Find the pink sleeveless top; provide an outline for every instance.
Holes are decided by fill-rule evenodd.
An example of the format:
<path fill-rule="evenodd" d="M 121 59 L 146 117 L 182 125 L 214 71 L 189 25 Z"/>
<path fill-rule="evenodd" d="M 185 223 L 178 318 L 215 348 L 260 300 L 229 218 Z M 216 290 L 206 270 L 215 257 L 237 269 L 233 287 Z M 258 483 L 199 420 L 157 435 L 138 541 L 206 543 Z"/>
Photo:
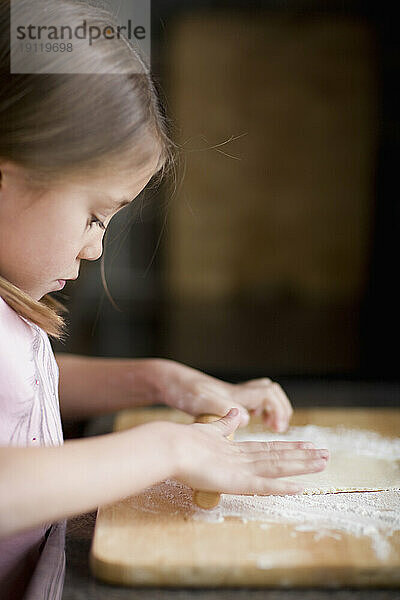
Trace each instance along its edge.
<path fill-rule="evenodd" d="M 59 369 L 47 333 L 41 328 L 18 314 L 0 296 L 0 446 L 55 446 L 64 444 L 58 395 Z M 30 600 L 42 598 L 51 600 L 61 598 L 65 572 L 65 554 L 64 549 L 66 520 L 55 524 L 47 523 L 33 529 L 24 531 L 12 537 L 0 539 L 0 598 L 8 598 Z M 7 481 L 2 481 L 0 485 L 7 485 Z"/>

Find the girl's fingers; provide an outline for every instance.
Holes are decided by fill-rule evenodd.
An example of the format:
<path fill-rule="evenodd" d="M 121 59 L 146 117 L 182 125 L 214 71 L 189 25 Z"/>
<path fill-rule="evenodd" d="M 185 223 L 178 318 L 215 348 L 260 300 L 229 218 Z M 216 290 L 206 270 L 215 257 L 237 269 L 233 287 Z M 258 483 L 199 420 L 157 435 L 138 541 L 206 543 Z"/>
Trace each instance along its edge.
<path fill-rule="evenodd" d="M 275 388 L 271 387 L 268 399 L 266 403 L 267 417 L 268 426 L 279 431 L 283 431 L 287 428 L 288 420 L 285 407 L 282 402 L 277 393 Z"/>
<path fill-rule="evenodd" d="M 246 391 L 249 395 L 245 404 L 249 412 L 256 416 L 261 416 L 265 424 L 270 427 L 273 427 L 281 431 L 286 429 L 293 413 L 293 409 L 289 400 L 286 394 L 278 383 L 272 381 L 268 378 L 261 378 L 240 384 Z"/>
<path fill-rule="evenodd" d="M 279 461 L 292 460 L 300 460 L 305 461 L 321 459 L 329 459 L 329 452 L 324 449 L 318 449 L 289 449 L 278 451 L 272 451 L 268 453 L 264 451 L 246 451 L 243 456 L 244 459 L 249 461 L 264 460 L 275 460 Z"/>
<path fill-rule="evenodd" d="M 323 459 L 313 460 L 280 460 L 267 458 L 262 460 L 257 460 L 253 462 L 252 467 L 257 475 L 275 478 L 293 475 L 304 474 L 321 471 L 326 468 L 327 461 Z"/>
<path fill-rule="evenodd" d="M 288 423 L 293 413 L 293 409 L 289 400 L 286 394 L 282 388 L 278 383 L 274 383 L 273 386 L 274 386 L 274 390 L 276 394 L 280 400 L 283 407 L 284 407 Z"/>
<path fill-rule="evenodd" d="M 278 384 L 274 383 L 270 389 L 270 397 L 274 399 L 274 405 L 276 408 L 274 415 L 274 420 L 275 428 L 281 431 L 285 430 L 287 428 L 290 418 L 291 414 L 289 411 L 287 403 L 289 402 L 282 390 Z"/>
<path fill-rule="evenodd" d="M 306 449 L 311 449 L 316 448 L 312 442 L 294 441 L 268 441 L 264 442 L 260 441 L 234 441 L 234 445 L 238 447 L 241 451 L 246 452 L 255 452 L 259 451 L 261 452 L 272 451 L 276 450 L 277 451 L 288 449 L 297 449 L 301 448 Z"/>
<path fill-rule="evenodd" d="M 252 401 L 257 404 L 252 407 L 247 404 L 248 412 L 257 417 L 262 417 L 265 424 L 271 428 L 284 429 L 289 422 L 291 414 L 287 406 L 288 400 L 284 398 L 283 391 L 278 390 L 277 384 L 272 383 L 265 389 L 258 389 L 255 399 Z"/>

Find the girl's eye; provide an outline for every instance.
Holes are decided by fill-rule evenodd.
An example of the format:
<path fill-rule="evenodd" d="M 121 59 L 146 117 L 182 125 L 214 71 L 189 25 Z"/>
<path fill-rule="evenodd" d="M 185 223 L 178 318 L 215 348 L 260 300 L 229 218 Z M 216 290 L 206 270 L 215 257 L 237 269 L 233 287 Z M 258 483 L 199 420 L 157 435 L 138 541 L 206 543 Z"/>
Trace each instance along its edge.
<path fill-rule="evenodd" d="M 93 215 L 92 216 L 90 223 L 90 227 L 93 223 L 98 223 L 100 228 L 104 230 L 106 229 L 106 228 L 103 222 L 101 221 Z"/>

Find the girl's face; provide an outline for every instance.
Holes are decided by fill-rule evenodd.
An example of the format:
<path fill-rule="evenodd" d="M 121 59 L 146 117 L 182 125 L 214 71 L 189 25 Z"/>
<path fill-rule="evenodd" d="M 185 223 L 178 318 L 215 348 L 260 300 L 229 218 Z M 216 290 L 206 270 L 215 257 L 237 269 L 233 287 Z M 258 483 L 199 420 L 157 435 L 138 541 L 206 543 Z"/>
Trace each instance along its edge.
<path fill-rule="evenodd" d="M 155 172 L 157 161 L 145 167 L 128 181 L 116 176 L 100 178 L 94 181 L 64 184 L 51 189 L 38 196 L 28 189 L 21 176 L 22 168 L 10 162 L 0 164 L 0 275 L 30 295 L 34 300 L 39 300 L 49 292 L 61 289 L 58 279 L 74 279 L 78 277 L 81 260 L 96 260 L 101 257 L 104 232 L 100 220 L 106 228 L 111 219 L 122 207 L 121 202 L 129 203 L 142 191 Z"/>

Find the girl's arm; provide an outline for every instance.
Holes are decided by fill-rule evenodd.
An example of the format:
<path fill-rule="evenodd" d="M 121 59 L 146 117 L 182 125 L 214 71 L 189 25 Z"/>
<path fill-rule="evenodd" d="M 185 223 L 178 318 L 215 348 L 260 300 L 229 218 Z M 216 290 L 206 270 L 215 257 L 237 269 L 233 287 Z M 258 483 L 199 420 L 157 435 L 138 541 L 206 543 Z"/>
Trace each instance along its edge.
<path fill-rule="evenodd" d="M 234 494 L 274 494 L 299 493 L 303 488 L 294 481 L 282 480 L 283 477 L 320 471 L 326 467 L 329 453 L 326 449 L 318 449 L 305 442 L 283 442 L 231 441 L 229 437 L 239 425 L 241 417 L 238 409 L 234 408 L 219 420 L 205 424 L 200 423 L 186 424 L 158 421 L 144 424 L 131 429 L 84 440 L 69 440 L 63 446 L 34 448 L 0 447 L 0 537 L 7 537 L 27 529 L 93 510 L 95 508 L 138 493 L 153 484 L 166 479 L 177 479 L 195 489 Z"/>
<path fill-rule="evenodd" d="M 280 432 L 285 431 L 289 425 L 293 410 L 289 399 L 279 384 L 266 377 L 235 384 L 221 380 L 188 366 L 169 359 L 158 358 L 140 359 L 127 359 L 78 356 L 80 355 L 57 354 L 60 372 L 60 404 L 63 417 L 86 417 L 138 406 L 153 404 L 165 404 L 194 416 L 204 412 L 221 416 L 232 407 L 238 407 L 242 416 L 241 426 L 248 424 L 250 413 L 261 417 L 266 426 Z"/>
<path fill-rule="evenodd" d="M 122 498 L 138 493 L 147 487 L 172 476 L 178 461 L 174 441 L 176 424 L 156 421 L 127 430 L 86 439 L 70 440 L 61 446 L 43 447 L 0 447 L 0 539 L 43 524 L 55 522 L 67 517 L 92 511 L 99 506 L 117 501 Z"/>
<path fill-rule="evenodd" d="M 60 409 L 63 418 L 85 418 L 108 413 L 132 407 L 163 403 L 164 389 L 166 382 L 166 365 L 171 361 L 156 358 L 146 359 L 129 359 L 94 357 L 89 357 L 59 352 L 56 356 L 60 374 Z"/>

